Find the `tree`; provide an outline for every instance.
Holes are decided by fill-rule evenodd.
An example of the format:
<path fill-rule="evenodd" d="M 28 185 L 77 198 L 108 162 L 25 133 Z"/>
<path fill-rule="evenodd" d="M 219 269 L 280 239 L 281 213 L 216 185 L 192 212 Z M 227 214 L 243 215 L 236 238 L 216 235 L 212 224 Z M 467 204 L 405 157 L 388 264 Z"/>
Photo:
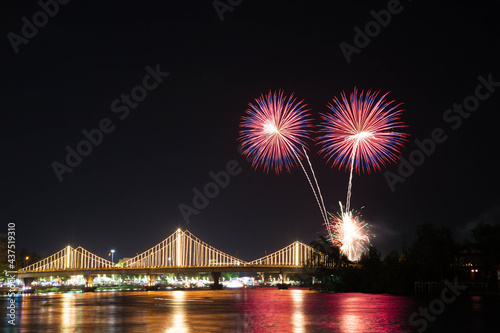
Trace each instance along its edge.
<path fill-rule="evenodd" d="M 411 247 L 409 257 L 415 267 L 415 272 L 419 280 L 436 281 L 441 281 L 446 277 L 451 278 L 451 266 L 454 256 L 457 251 L 457 245 L 454 241 L 450 229 L 444 226 L 435 228 L 434 224 L 427 222 L 417 227 L 415 241 Z"/>
<path fill-rule="evenodd" d="M 224 280 L 230 281 L 234 278 L 236 278 L 240 275 L 238 273 L 230 272 L 225 272 L 220 275 L 224 278 Z"/>
<path fill-rule="evenodd" d="M 321 235 L 315 240 L 309 243 L 315 250 L 319 252 L 328 255 L 327 260 L 329 264 L 333 264 L 334 268 L 335 267 L 347 266 L 348 261 L 347 257 L 341 253 L 340 248 L 336 246 L 331 244 L 324 236 Z"/>
<path fill-rule="evenodd" d="M 368 251 L 368 252 L 363 253 L 359 262 L 363 267 L 374 268 L 380 266 L 380 261 L 381 255 L 377 248 L 375 246 L 371 245 Z"/>
<path fill-rule="evenodd" d="M 481 251 L 490 256 L 490 264 L 494 265 L 500 263 L 500 224 L 493 225 L 487 224 L 486 225 L 482 220 L 471 232 L 477 244 L 477 248 Z"/>

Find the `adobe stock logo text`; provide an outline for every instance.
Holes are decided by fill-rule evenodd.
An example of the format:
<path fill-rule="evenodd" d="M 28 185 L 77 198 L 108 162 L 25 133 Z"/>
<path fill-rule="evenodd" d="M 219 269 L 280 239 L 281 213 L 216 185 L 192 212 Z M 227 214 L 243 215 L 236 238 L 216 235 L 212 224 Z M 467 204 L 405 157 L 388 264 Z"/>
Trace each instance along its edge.
<path fill-rule="evenodd" d="M 66 155 L 64 160 L 65 164 L 58 161 L 52 161 L 51 166 L 59 182 L 63 182 L 63 175 L 71 172 L 82 163 L 83 159 L 91 154 L 94 148 L 100 145 L 104 139 L 104 134 L 109 134 L 113 132 L 116 127 L 110 118 L 105 117 L 100 120 L 97 127 L 91 130 L 83 129 L 81 132 L 84 138 L 78 142 L 74 148 L 69 145 L 65 146 Z M 129 115 L 131 109 L 137 108 L 138 104 L 146 99 L 148 92 L 154 90 L 170 73 L 160 71 L 159 63 L 154 70 L 149 65 L 145 68 L 147 73 L 143 78 L 142 85 L 138 85 L 132 88 L 129 94 L 122 93 L 119 98 L 115 99 L 111 104 L 111 112 L 119 114 L 118 118 L 122 120 L 126 119 Z"/>
<path fill-rule="evenodd" d="M 371 43 L 371 39 L 375 38 L 381 33 L 382 29 L 387 27 L 391 22 L 393 16 L 401 13 L 404 9 L 399 0 L 389 0 L 387 4 L 387 9 L 383 9 L 378 11 L 371 10 L 370 15 L 375 19 L 366 23 L 363 30 L 356 25 L 353 29 L 355 33 L 353 40 L 353 45 L 346 42 L 341 42 L 339 46 L 348 64 L 352 62 L 351 58 L 353 54 L 360 54 L 362 49 L 366 48 Z"/>
<path fill-rule="evenodd" d="M 384 177 L 391 191 L 394 192 L 398 183 L 402 183 L 415 172 L 416 167 L 420 166 L 425 162 L 426 158 L 431 156 L 436 151 L 437 145 L 446 141 L 448 137 L 444 128 L 438 127 L 431 131 L 430 137 L 422 139 L 417 139 L 413 141 L 417 147 L 409 153 L 407 158 L 401 156 L 397 169 L 397 174 L 389 171 L 384 171 Z M 474 94 L 465 97 L 461 104 L 454 103 L 452 108 L 447 109 L 443 114 L 443 119 L 445 123 L 450 125 L 452 130 L 458 130 L 462 124 L 464 119 L 468 119 L 480 106 L 480 102 L 488 99 L 495 90 L 495 88 L 500 87 L 500 82 L 493 80 L 491 72 L 487 77 L 487 79 L 480 75 L 477 79 L 479 83 L 474 90 Z"/>
<path fill-rule="evenodd" d="M 21 30 L 21 35 L 12 32 L 8 32 L 7 36 L 15 53 L 19 53 L 19 46 L 22 44 L 28 44 L 30 40 L 38 34 L 39 29 L 44 27 L 49 23 L 49 18 L 54 18 L 58 14 L 60 7 L 59 5 L 66 5 L 71 0 L 40 0 L 38 3 L 42 10 L 35 12 L 32 17 L 31 22 L 25 15 L 21 19 L 22 23 Z"/>
<path fill-rule="evenodd" d="M 210 171 L 209 176 L 212 181 L 207 182 L 201 189 L 201 190 L 196 187 L 192 189 L 194 195 L 192 199 L 192 206 L 181 202 L 178 206 L 180 212 L 186 224 L 190 224 L 190 215 L 199 215 L 202 210 L 208 207 L 210 201 L 216 198 L 220 194 L 221 190 L 226 188 L 229 184 L 232 177 L 239 175 L 243 170 L 237 160 L 230 160 L 226 165 L 225 169 L 216 173 Z M 251 162 L 253 159 L 253 155 L 250 155 L 246 157 L 246 162 Z M 238 153 L 244 155 L 241 145 L 238 145 Z"/>

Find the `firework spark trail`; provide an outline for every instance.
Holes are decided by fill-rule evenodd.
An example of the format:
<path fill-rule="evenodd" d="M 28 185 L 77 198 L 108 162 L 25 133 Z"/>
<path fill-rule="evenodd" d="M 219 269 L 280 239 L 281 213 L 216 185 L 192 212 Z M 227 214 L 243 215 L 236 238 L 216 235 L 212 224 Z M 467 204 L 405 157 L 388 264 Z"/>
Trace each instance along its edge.
<path fill-rule="evenodd" d="M 315 197 L 325 224 L 329 225 L 327 213 L 317 180 L 306 152 L 304 140 L 309 138 L 310 119 L 303 101 L 296 102 L 293 94 L 288 98 L 280 91 L 273 94 L 270 90 L 267 95 L 262 95 L 256 99 L 257 105 L 249 104 L 249 108 L 246 112 L 247 116 L 242 117 L 240 135 L 239 139 L 242 143 L 243 152 L 247 157 L 253 155 L 252 166 L 256 168 L 262 166 L 265 172 L 274 169 L 277 175 L 281 172 L 284 166 L 289 173 L 291 168 L 294 164 L 299 164 L 304 172 Z M 302 152 L 306 157 L 310 166 L 312 175 L 317 188 L 316 190 L 301 160 Z"/>
<path fill-rule="evenodd" d="M 319 186 L 315 173 L 309 158 L 306 152 L 304 147 L 302 147 L 307 160 L 311 170 L 313 177 L 315 181 L 316 186 L 318 190 L 319 196 L 321 200 L 321 202 L 320 211 L 322 208 L 322 214 L 328 227 L 329 224 L 329 220 L 328 219 L 327 212 L 323 199 L 320 187 Z"/>
<path fill-rule="evenodd" d="M 354 145 L 351 161 L 351 166 L 349 179 L 347 195 L 346 204 L 346 211 L 349 211 L 350 209 L 350 201 L 352 193 L 352 182 L 354 166 L 355 156 L 357 148 L 357 144 Z"/>
<path fill-rule="evenodd" d="M 322 208 L 322 206 L 318 198 L 318 196 L 312 183 L 309 176 L 304 167 L 298 155 L 294 152 L 297 159 L 297 160 L 302 168 L 312 190 L 317 202 L 322 216 L 327 226 L 329 226 L 329 222 L 326 213 L 325 215 L 326 209 L 324 209 L 324 203 Z M 313 175 L 316 183 L 317 185 L 317 182 L 313 171 Z M 304 148 L 304 153 L 305 153 L 307 157 L 307 154 Z M 318 185 L 318 189 L 319 191 L 319 187 Z M 323 202 L 322 198 L 321 202 Z M 312 171 L 312 166 L 311 169 Z"/>
<path fill-rule="evenodd" d="M 328 161 L 333 160 L 333 166 L 345 167 L 350 172 L 346 204 L 346 211 L 350 212 L 353 174 L 355 170 L 359 173 L 366 170 L 369 174 L 372 169 L 380 170 L 382 165 L 396 161 L 396 157 L 406 138 L 407 134 L 394 132 L 394 128 L 406 127 L 399 119 L 402 110 L 398 108 L 401 104 L 393 105 L 393 101 L 385 101 L 387 93 L 378 98 L 379 92 L 363 91 L 358 95 L 356 87 L 348 100 L 345 93 L 341 93 L 341 100 L 334 98 L 333 103 L 328 105 L 332 113 L 321 115 L 324 121 L 319 132 L 325 134 L 319 138 L 318 143 L 322 145 L 320 153 L 324 154 Z"/>

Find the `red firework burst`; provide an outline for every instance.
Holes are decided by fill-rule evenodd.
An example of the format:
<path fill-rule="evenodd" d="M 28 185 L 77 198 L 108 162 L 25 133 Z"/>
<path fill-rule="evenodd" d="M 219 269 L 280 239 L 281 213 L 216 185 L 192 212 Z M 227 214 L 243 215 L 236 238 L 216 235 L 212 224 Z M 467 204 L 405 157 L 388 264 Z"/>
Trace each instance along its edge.
<path fill-rule="evenodd" d="M 335 97 L 332 104 L 327 104 L 332 113 L 320 115 L 324 121 L 321 125 L 319 133 L 324 134 L 318 139 L 318 144 L 322 145 L 320 153 L 324 154 L 328 161 L 333 160 L 333 166 L 345 167 L 346 171 L 353 166 L 358 173 L 366 170 L 369 174 L 372 169 L 380 170 L 382 165 L 395 161 L 400 149 L 405 141 L 407 134 L 394 131 L 398 128 L 407 127 L 400 120 L 400 116 L 403 110 L 398 108 L 401 104 L 394 105 L 394 101 L 385 101 L 387 93 L 377 99 L 379 92 L 363 91 L 358 95 L 356 87 L 348 100 L 345 93 L 341 93 L 342 101 Z"/>
<path fill-rule="evenodd" d="M 283 95 L 282 91 L 271 93 L 271 90 L 266 96 L 262 95 L 256 99 L 256 105 L 249 103 L 249 107 L 246 111 L 247 115 L 242 117 L 240 125 L 241 129 L 239 139 L 242 143 L 242 148 L 245 155 L 253 157 L 252 166 L 256 168 L 262 167 L 266 173 L 273 168 L 278 175 L 284 167 L 289 173 L 291 168 L 303 154 L 300 148 L 305 145 L 305 140 L 309 138 L 310 121 L 308 111 L 302 100 L 297 102 L 293 94 L 289 97 Z"/>

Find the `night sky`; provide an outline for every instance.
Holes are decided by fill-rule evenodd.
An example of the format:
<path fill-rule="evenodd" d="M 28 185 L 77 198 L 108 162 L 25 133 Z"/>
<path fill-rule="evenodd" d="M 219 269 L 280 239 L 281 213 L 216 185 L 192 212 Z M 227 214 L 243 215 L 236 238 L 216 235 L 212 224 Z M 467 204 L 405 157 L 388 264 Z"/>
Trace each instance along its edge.
<path fill-rule="evenodd" d="M 17 247 L 50 255 L 69 244 L 106 257 L 111 248 L 116 249 L 115 259 L 134 256 L 160 242 L 181 226 L 216 248 L 246 260 L 255 259 L 298 240 L 308 243 L 325 232 L 318 206 L 300 167 L 281 175 L 254 170 L 238 150 L 238 125 L 250 101 L 271 90 L 283 89 L 286 95 L 293 93 L 308 104 L 317 125 L 328 103 L 343 91 L 350 93 L 354 88 L 390 91 L 389 98 L 403 105 L 409 140 L 401 153 L 403 159 L 417 161 L 419 165 L 395 183 L 392 191 L 385 172 L 402 177 L 394 163 L 380 171 L 354 176 L 352 207 L 359 209 L 377 237 L 372 242 L 384 255 L 393 249 L 401 253 L 401 233 L 405 229 L 409 245 L 413 240 L 416 226 L 426 221 L 450 227 L 457 242 L 470 237 L 469 229 L 479 221 L 498 223 L 500 214 L 498 188 L 498 118 L 500 95 L 500 34 L 498 10 L 489 2 L 364 1 L 321 2 L 317 1 L 161 1 L 72 1 L 47 7 L 51 15 L 40 14 L 42 7 L 35 1 L 10 1 L 1 3 L 1 111 L 0 128 L 2 205 L 0 212 L 6 233 L 8 221 L 16 221 Z M 345 201 L 349 173 L 329 166 L 312 140 L 307 147 L 329 211 L 338 211 L 338 201 Z M 188 225 L 179 210 L 180 203 L 193 207 L 194 187 L 201 190 L 212 181 L 210 173 L 225 170 L 228 165 L 235 170 L 228 183 L 197 215 L 190 215 Z M 67 146 L 74 149 L 97 127 L 109 133 L 95 134 L 91 151 L 58 179 L 53 164 L 66 165 Z M 384 9 L 394 11 L 385 27 L 372 23 L 369 41 L 356 35 Z M 440 141 L 428 156 L 418 152 L 417 140 L 428 143 L 434 132 Z M 465 102 L 471 111 L 454 109 Z M 340 45 L 354 50 L 346 57 Z M 125 100 L 133 92 L 139 101 Z M 88 153 L 89 146 L 82 142 L 79 147 Z M 35 19 L 38 31 L 29 28 Z"/>

